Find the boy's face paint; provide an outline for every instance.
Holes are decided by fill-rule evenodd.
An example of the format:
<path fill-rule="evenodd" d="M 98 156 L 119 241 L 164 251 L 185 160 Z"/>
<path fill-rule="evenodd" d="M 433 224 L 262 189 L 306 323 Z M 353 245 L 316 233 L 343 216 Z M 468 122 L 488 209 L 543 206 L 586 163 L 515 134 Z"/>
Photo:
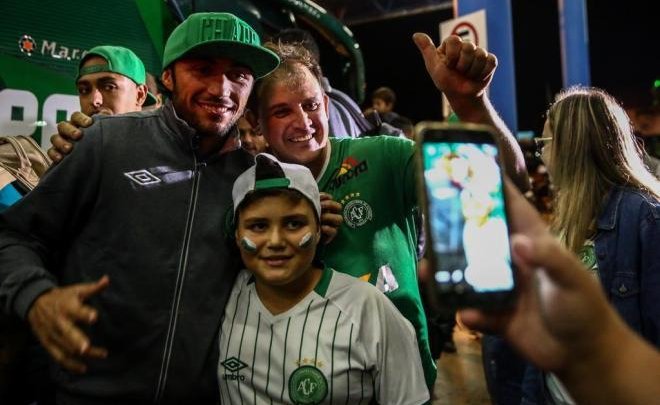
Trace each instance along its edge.
<path fill-rule="evenodd" d="M 298 244 L 299 247 L 302 248 L 306 248 L 312 245 L 312 234 L 310 231 L 303 236 Z"/>
<path fill-rule="evenodd" d="M 242 259 L 247 269 L 253 273 L 258 282 L 271 287 L 291 287 L 303 284 L 312 276 L 312 263 L 320 237 L 320 232 L 316 214 L 310 203 L 304 199 L 294 203 L 286 196 L 275 195 L 262 198 L 240 209 L 236 233 Z M 253 250 L 249 242 L 255 244 Z"/>
<path fill-rule="evenodd" d="M 256 253 L 257 249 L 257 247 L 255 243 L 247 237 L 243 237 L 240 241 L 241 246 L 244 251 L 251 253 Z"/>

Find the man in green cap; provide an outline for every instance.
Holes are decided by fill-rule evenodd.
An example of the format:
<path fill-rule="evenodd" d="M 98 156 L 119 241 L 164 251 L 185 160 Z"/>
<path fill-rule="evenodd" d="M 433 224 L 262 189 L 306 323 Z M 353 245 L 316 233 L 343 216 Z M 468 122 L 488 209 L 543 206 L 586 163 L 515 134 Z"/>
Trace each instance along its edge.
<path fill-rule="evenodd" d="M 201 13 L 192 15 L 173 31 L 165 46 L 162 82 L 170 93 L 170 101 L 158 110 L 110 116 L 97 116 L 76 147 L 77 151 L 50 171 L 27 197 L 0 215 L 0 308 L 27 320 L 38 339 L 54 359 L 53 377 L 57 386 L 57 403 L 218 403 L 216 372 L 218 357 L 217 333 L 225 304 L 238 268 L 238 258 L 230 256 L 220 227 L 231 204 L 231 187 L 235 179 L 253 163 L 250 154 L 226 146 L 244 109 L 255 79 L 267 74 L 279 64 L 278 56 L 261 46 L 259 36 L 247 23 L 227 13 Z M 106 58 L 108 68 L 116 69 L 114 62 Z"/>
<path fill-rule="evenodd" d="M 139 111 L 145 106 L 153 104 L 156 100 L 148 91 L 146 83 L 146 71 L 143 63 L 137 55 L 127 47 L 104 45 L 92 48 L 80 62 L 76 85 L 79 96 L 81 110 L 85 115 L 102 114 L 111 115 Z"/>

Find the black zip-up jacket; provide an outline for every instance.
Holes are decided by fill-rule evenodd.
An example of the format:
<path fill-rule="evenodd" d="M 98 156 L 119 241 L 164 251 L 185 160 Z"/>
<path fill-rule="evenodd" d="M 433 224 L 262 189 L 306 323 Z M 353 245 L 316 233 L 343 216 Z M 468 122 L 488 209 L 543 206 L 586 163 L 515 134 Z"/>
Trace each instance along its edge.
<path fill-rule="evenodd" d="M 238 259 L 227 251 L 223 226 L 224 215 L 231 205 L 231 190 L 235 178 L 252 164 L 251 156 L 241 150 L 213 156 L 203 161 L 195 153 L 197 138 L 194 131 L 175 115 L 170 103 L 158 111 L 97 118 L 70 156 L 44 176 L 37 188 L 0 216 L 0 305 L 4 311 L 25 318 L 30 306 L 39 295 L 54 287 L 94 281 L 107 274 L 110 279 L 110 287 L 88 301 L 98 312 L 98 321 L 92 327 L 82 327 L 93 345 L 107 347 L 108 359 L 88 361 L 88 373 L 77 375 L 56 367 L 54 377 L 58 390 L 58 400 L 67 403 L 216 403 L 218 398 L 217 369 L 217 339 L 221 316 L 238 268 Z"/>

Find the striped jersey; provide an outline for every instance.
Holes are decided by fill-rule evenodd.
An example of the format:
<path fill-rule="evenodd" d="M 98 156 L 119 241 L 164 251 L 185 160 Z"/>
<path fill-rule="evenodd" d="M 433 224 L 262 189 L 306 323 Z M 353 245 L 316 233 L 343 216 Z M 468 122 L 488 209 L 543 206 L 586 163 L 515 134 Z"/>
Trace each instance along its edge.
<path fill-rule="evenodd" d="M 239 274 L 226 307 L 220 334 L 220 359 L 218 367 L 219 387 L 223 404 L 279 404 L 283 403 L 304 404 L 368 404 L 372 399 L 383 404 L 421 404 L 429 399 L 414 330 L 411 325 L 382 293 L 370 284 L 326 268 L 316 288 L 297 304 L 284 313 L 272 315 L 259 300 L 251 274 L 245 270 Z"/>

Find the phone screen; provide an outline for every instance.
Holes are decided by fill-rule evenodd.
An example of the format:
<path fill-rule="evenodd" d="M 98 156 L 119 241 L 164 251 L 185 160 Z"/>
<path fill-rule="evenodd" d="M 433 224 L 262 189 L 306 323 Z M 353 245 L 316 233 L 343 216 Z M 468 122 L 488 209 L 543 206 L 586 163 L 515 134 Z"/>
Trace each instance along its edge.
<path fill-rule="evenodd" d="M 435 256 L 434 278 L 439 286 L 463 292 L 487 293 L 506 292 L 512 290 L 514 286 L 502 175 L 498 160 L 498 150 L 495 144 L 485 143 L 426 141 L 422 142 L 423 174 L 427 197 L 428 221 L 433 252 Z"/>

